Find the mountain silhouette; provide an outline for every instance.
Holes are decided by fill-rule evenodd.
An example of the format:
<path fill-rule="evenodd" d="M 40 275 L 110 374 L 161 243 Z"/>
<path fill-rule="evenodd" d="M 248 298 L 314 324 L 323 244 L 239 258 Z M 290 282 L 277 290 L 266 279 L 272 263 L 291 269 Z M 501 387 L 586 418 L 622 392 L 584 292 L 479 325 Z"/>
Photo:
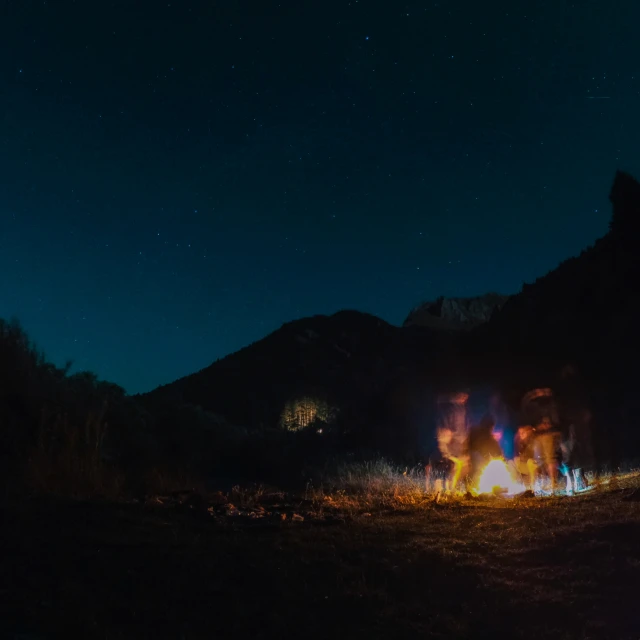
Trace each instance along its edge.
<path fill-rule="evenodd" d="M 397 328 L 376 317 L 355 311 L 342 311 L 330 316 L 316 316 L 291 322 L 261 340 L 194 373 L 144 395 L 145 400 L 194 404 L 220 415 L 231 422 L 252 429 L 274 426 L 280 422 L 285 406 L 298 397 L 314 397 L 334 407 L 343 425 L 362 434 L 366 429 L 376 445 L 412 444 L 432 425 L 436 393 L 454 388 L 498 390 L 514 412 L 524 391 L 542 385 L 558 388 L 560 394 L 582 398 L 596 418 L 598 440 L 607 457 L 615 460 L 622 451 L 640 453 L 640 430 L 634 428 L 632 420 L 639 380 L 635 335 L 640 317 L 639 263 L 637 245 L 640 212 L 640 184 L 629 174 L 617 172 L 610 195 L 613 211 L 609 232 L 577 257 L 571 258 L 509 298 L 491 296 L 491 319 L 465 331 L 409 323 Z M 567 383 L 567 367 L 574 372 Z"/>
<path fill-rule="evenodd" d="M 636 456 L 640 451 L 640 431 L 634 427 L 635 398 L 640 380 L 636 334 L 640 317 L 640 260 L 638 253 L 640 210 L 640 183 L 627 173 L 617 172 L 609 197 L 613 208 L 609 232 L 578 256 L 567 260 L 532 284 L 525 284 L 519 294 L 512 296 L 487 324 L 474 331 L 468 348 L 474 362 L 490 362 L 495 375 L 509 381 L 512 387 L 541 386 L 562 386 L 562 372 L 571 366 L 596 417 L 601 450 L 609 450 L 611 459 L 623 457 L 633 450 Z"/>
<path fill-rule="evenodd" d="M 394 380 L 419 367 L 422 354 L 441 350 L 443 343 L 436 332 L 423 328 L 401 329 L 371 315 L 355 311 L 341 311 L 330 316 L 320 315 L 287 323 L 275 332 L 241 350 L 215 362 L 205 369 L 158 388 L 145 396 L 149 399 L 194 404 L 223 416 L 232 423 L 255 429 L 277 424 L 286 403 L 298 397 L 312 396 L 326 401 L 344 416 L 364 411 Z"/>

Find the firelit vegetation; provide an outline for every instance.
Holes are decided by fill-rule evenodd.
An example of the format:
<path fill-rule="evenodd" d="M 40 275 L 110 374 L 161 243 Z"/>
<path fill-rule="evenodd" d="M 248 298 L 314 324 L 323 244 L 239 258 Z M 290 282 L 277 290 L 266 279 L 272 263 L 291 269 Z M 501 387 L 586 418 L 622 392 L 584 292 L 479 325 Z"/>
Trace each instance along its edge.
<path fill-rule="evenodd" d="M 326 401 L 308 396 L 304 396 L 297 399 L 287 402 L 282 412 L 280 423 L 282 427 L 289 431 L 298 431 L 313 426 L 322 429 L 322 425 L 332 423 L 335 418 L 335 412 Z"/>

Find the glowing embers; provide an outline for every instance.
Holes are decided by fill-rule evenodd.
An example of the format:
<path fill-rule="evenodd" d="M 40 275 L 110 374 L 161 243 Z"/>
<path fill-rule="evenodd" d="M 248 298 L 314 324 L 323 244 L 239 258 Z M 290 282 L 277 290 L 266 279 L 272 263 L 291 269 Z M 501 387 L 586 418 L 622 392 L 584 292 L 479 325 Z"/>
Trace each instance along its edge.
<path fill-rule="evenodd" d="M 481 494 L 516 495 L 525 491 L 525 487 L 520 481 L 516 479 L 503 459 L 493 459 L 487 465 L 481 473 L 476 492 Z"/>

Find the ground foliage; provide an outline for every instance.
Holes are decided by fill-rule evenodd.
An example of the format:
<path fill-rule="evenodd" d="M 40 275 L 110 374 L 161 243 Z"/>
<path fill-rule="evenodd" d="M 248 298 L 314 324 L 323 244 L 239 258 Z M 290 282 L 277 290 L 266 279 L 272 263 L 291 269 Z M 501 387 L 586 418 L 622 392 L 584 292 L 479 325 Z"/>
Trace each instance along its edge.
<path fill-rule="evenodd" d="M 35 500 L 4 505 L 5 538 L 0 564 L 2 634 L 32 633 L 36 638 L 76 632 L 86 638 L 128 638 L 281 637 L 293 634 L 311 638 L 339 637 L 406 638 L 426 635 L 436 638 L 497 637 L 526 638 L 637 638 L 638 618 L 635 602 L 640 583 L 640 510 L 638 477 L 617 478 L 584 496 L 571 498 L 473 499 L 455 498 L 437 504 L 433 499 L 409 505 L 387 501 L 374 508 L 351 494 L 349 503 L 339 493 L 327 508 L 327 496 L 289 496 L 264 490 L 210 495 L 197 507 L 185 500 L 139 503 L 108 503 Z M 236 514 L 219 515 L 232 499 L 244 510 L 258 507 L 271 512 L 291 502 L 293 509 L 330 510 L 334 518 L 253 518 Z"/>

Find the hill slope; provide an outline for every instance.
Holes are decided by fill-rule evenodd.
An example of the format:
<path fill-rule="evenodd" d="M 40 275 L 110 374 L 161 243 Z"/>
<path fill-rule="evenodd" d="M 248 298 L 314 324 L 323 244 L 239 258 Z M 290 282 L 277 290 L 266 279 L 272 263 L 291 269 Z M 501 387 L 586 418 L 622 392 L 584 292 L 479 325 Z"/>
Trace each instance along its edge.
<path fill-rule="evenodd" d="M 406 329 L 395 327 L 373 316 L 355 311 L 343 311 L 330 316 L 315 316 L 288 323 L 263 339 L 214 363 L 201 371 L 159 388 L 146 395 L 146 399 L 196 404 L 222 415 L 230 422 L 252 428 L 275 426 L 280 421 L 285 404 L 297 398 L 309 396 L 326 402 L 338 411 L 345 421 L 357 416 L 361 419 L 394 382 L 422 368 L 426 354 L 435 357 L 449 346 L 448 335 L 420 328 Z"/>
<path fill-rule="evenodd" d="M 618 172 L 611 193 L 613 215 L 609 233 L 577 257 L 569 259 L 507 301 L 499 300 L 489 321 L 466 332 L 421 326 L 394 327 L 373 316 L 348 310 L 329 316 L 317 316 L 288 323 L 276 332 L 194 374 L 157 389 L 144 397 L 151 401 L 192 403 L 219 414 L 231 422 L 251 428 L 276 426 L 287 402 L 309 395 L 332 405 L 349 425 L 377 424 L 392 439 L 410 421 L 415 433 L 424 432 L 428 413 L 433 414 L 435 393 L 441 388 L 498 389 L 515 412 L 522 394 L 533 386 L 548 384 L 575 403 L 577 398 L 591 409 L 600 427 L 600 437 L 640 452 L 640 438 L 631 421 L 640 375 L 637 369 L 636 328 L 640 321 L 639 259 L 636 249 L 640 216 L 640 184 L 629 175 Z M 575 373 L 569 381 L 561 373 L 570 365 Z"/>
<path fill-rule="evenodd" d="M 562 385 L 559 372 L 568 365 L 578 372 L 586 396 L 600 423 L 601 435 L 618 441 L 620 447 L 630 446 L 640 453 L 640 436 L 632 421 L 636 393 L 640 380 L 637 363 L 639 353 L 636 334 L 640 321 L 640 258 L 638 252 L 640 217 L 640 184 L 628 174 L 617 172 L 610 195 L 613 211 L 609 232 L 577 257 L 567 260 L 511 298 L 489 323 L 472 332 L 469 351 L 477 358 L 492 358 L 503 376 L 521 386 L 540 384 Z"/>

